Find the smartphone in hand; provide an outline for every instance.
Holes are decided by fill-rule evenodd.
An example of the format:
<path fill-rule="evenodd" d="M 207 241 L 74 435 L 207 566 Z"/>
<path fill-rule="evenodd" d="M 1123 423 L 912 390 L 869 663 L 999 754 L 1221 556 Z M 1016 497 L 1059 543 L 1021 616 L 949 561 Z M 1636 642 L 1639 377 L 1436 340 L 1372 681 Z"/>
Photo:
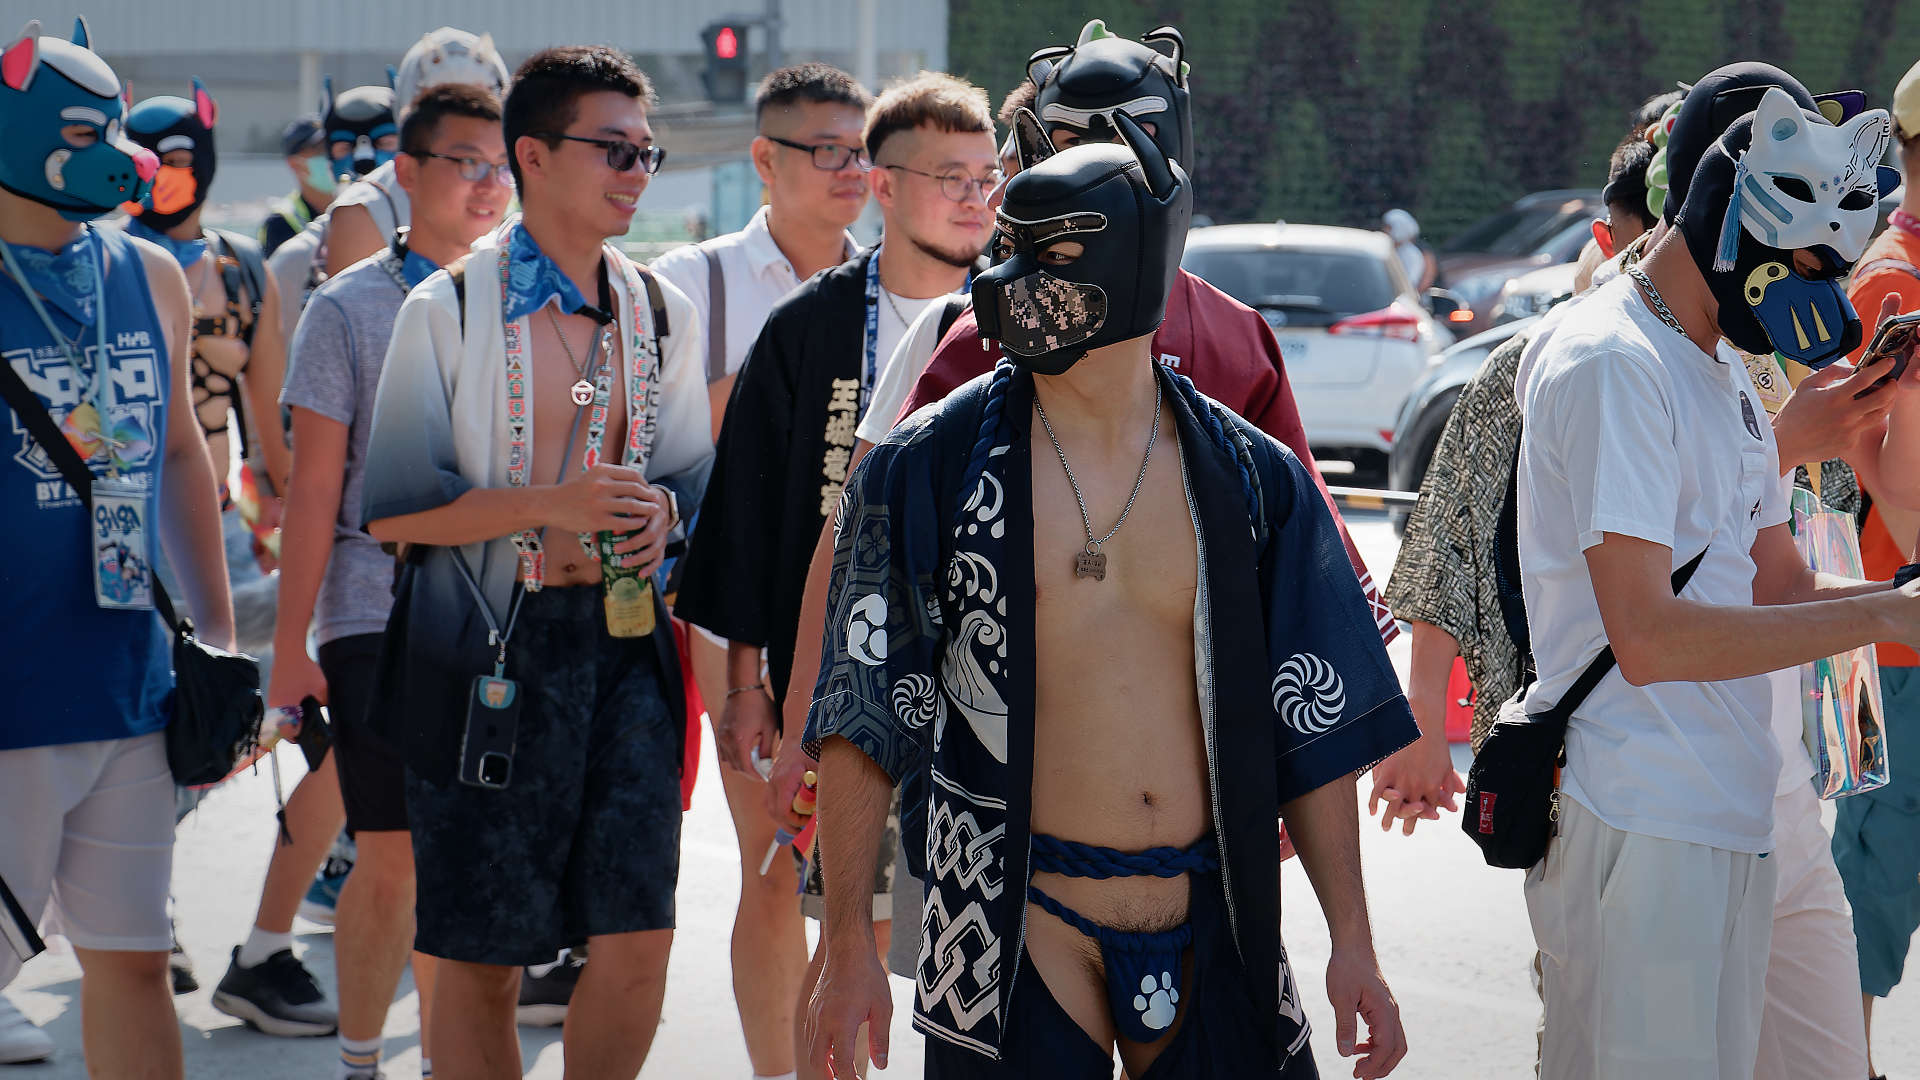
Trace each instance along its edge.
<path fill-rule="evenodd" d="M 1890 357 L 1892 361 L 1891 369 L 1864 389 L 1854 393 L 1853 398 L 1859 399 L 1875 392 L 1896 381 L 1903 375 L 1920 343 L 1920 311 L 1890 317 L 1881 323 L 1870 346 L 1862 357 L 1861 368 L 1876 362 L 1883 357 Z"/>

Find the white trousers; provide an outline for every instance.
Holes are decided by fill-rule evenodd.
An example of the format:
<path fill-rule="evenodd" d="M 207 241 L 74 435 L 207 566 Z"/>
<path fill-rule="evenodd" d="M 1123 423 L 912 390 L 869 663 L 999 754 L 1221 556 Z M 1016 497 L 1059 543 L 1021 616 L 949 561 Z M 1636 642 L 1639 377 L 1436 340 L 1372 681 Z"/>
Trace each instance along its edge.
<path fill-rule="evenodd" d="M 1545 1021 L 1541 1066 L 1542 1080 L 1752 1080 L 1758 1054 L 1778 864 L 1771 858 L 1613 830 L 1573 799 L 1563 799 L 1560 830 L 1543 861 L 1526 874 L 1526 899 L 1541 958 Z"/>
<path fill-rule="evenodd" d="M 1806 784 L 1774 799 L 1774 833 L 1777 886 L 1773 917 L 1772 943 L 1755 1080 L 1821 1080 L 1867 1076 L 1866 1042 L 1856 945 L 1850 911 L 1820 816 L 1820 802 Z"/>

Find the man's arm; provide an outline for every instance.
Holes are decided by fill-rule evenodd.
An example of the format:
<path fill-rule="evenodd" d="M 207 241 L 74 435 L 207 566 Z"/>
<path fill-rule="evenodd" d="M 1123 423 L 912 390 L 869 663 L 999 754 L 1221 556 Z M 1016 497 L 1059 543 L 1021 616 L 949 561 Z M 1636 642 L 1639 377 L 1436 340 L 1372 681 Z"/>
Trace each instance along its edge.
<path fill-rule="evenodd" d="M 330 278 L 386 246 L 387 238 L 381 236 L 368 207 L 362 204 L 333 207 L 329 213 L 326 242 L 327 273 Z"/>
<path fill-rule="evenodd" d="M 715 750 L 723 765 L 757 779 L 759 775 L 752 765 L 752 751 L 757 748 L 763 760 L 782 742 L 772 695 L 761 674 L 761 646 L 729 641 L 727 662 L 728 680 L 727 694 L 715 731 Z"/>
<path fill-rule="evenodd" d="M 794 663 L 781 713 L 783 730 L 790 733 L 803 731 L 819 675 L 834 550 L 835 521 L 830 517 L 824 524 L 808 568 L 798 620 Z M 800 738 L 782 740 L 769 781 L 766 797 L 766 811 L 780 827 L 797 832 L 806 822 L 792 811 L 793 801 L 813 760 L 802 750 Z M 856 439 L 849 469 L 850 476 L 873 446 L 864 440 Z"/>
<path fill-rule="evenodd" d="M 347 425 L 298 404 L 292 408 L 295 449 L 283 525 L 274 643 L 276 661 L 269 680 L 267 706 L 296 706 L 309 695 L 325 704 L 328 700 L 326 680 L 307 652 L 307 632 L 332 549 L 333 526 L 339 514 L 350 432 Z"/>
<path fill-rule="evenodd" d="M 451 547 L 485 542 L 525 530 L 550 526 L 570 532 L 632 532 L 635 518 L 664 517 L 667 507 L 658 489 L 643 483 L 637 468 L 601 463 L 557 485 L 533 485 L 517 488 L 471 488 L 450 502 L 435 508 L 368 521 L 367 531 L 382 542 L 402 542 Z"/>
<path fill-rule="evenodd" d="M 184 276 L 173 258 L 152 245 L 136 240 L 164 333 L 171 370 L 173 415 L 169 420 L 161 465 L 166 496 L 158 506 L 160 537 L 168 561 L 185 592 L 183 613 L 192 615 L 199 639 L 229 651 L 235 647 L 233 614 L 218 507 L 218 490 L 203 430 L 192 414 L 189 353 L 191 301 Z"/>
<path fill-rule="evenodd" d="M 1812 584 L 1785 566 L 1788 557 L 1779 544 L 1792 545 L 1784 524 L 1764 529 L 1754 547 L 1756 607 L 1704 604 L 1673 595 L 1671 587 L 1672 548 L 1613 531 L 1584 553 L 1606 633 L 1623 676 L 1635 686 L 1668 681 L 1711 682 L 1769 673 L 1875 642 L 1920 643 L 1920 582 L 1894 592 L 1886 583 L 1844 583 L 1829 579 Z"/>
<path fill-rule="evenodd" d="M 288 490 L 292 465 L 292 455 L 281 419 L 279 398 L 286 376 L 286 342 L 281 329 L 280 301 L 275 281 L 270 274 L 264 276 L 262 306 L 254 326 L 247 364 L 241 378 L 242 388 L 247 397 L 249 411 L 253 418 L 254 437 L 263 456 L 269 478 L 276 494 L 284 498 Z"/>
<path fill-rule="evenodd" d="M 886 1069 L 892 1001 L 886 974 L 878 959 L 870 898 L 872 869 L 878 854 L 893 785 L 886 771 L 842 736 L 829 736 L 821 748 L 817 834 L 826 905 L 824 967 L 810 999 L 806 1027 L 810 1063 L 834 1076 L 851 1077 L 866 1064 L 858 1059 L 857 1038 L 861 1025 L 868 1025 L 874 1067 Z"/>
<path fill-rule="evenodd" d="M 1336 1021 L 1336 1039 L 1341 1056 L 1362 1055 L 1353 1075 L 1366 1080 L 1387 1076 L 1407 1052 L 1397 1004 L 1378 969 L 1367 910 L 1358 849 L 1358 803 L 1354 777 L 1349 773 L 1283 805 L 1283 818 L 1329 927 L 1332 945 L 1326 985 Z M 1366 1021 L 1368 1041 L 1358 1043 L 1356 1017 Z"/>
<path fill-rule="evenodd" d="M 1419 818 L 1438 820 L 1440 809 L 1458 810 L 1454 796 L 1466 790 L 1452 764 L 1445 726 L 1448 705 L 1447 690 L 1455 658 L 1460 655 L 1459 643 L 1445 630 L 1428 622 L 1413 620 L 1411 659 L 1407 680 L 1407 697 L 1421 736 L 1413 743 L 1374 767 L 1368 814 L 1381 812 L 1381 829 L 1389 829 L 1395 820 L 1403 821 L 1403 834 L 1411 835 Z"/>

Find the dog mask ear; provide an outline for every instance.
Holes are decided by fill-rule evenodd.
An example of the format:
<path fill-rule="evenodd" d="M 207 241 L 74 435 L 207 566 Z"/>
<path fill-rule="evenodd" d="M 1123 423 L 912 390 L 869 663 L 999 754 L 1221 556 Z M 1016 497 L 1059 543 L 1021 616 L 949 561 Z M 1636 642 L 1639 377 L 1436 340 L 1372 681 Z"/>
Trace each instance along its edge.
<path fill-rule="evenodd" d="M 26 25 L 20 37 L 0 54 L 0 80 L 10 89 L 21 92 L 27 91 L 39 66 L 38 48 L 41 26 L 39 20 L 31 20 Z"/>
<path fill-rule="evenodd" d="M 1024 107 L 1017 110 L 1013 122 L 1013 135 L 1020 168 L 1025 170 L 1055 155 L 1057 151 L 1038 119 L 1032 111 Z"/>

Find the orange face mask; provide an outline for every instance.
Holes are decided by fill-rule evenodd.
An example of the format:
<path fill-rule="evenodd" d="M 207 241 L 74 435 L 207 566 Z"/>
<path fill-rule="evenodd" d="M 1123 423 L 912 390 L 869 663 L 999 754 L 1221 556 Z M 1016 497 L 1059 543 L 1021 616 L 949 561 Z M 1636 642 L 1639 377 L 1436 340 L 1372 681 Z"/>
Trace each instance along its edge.
<path fill-rule="evenodd" d="M 161 165 L 155 177 L 149 201 L 152 212 L 163 215 L 176 214 L 193 206 L 197 197 L 197 180 L 191 167 Z M 138 216 L 146 212 L 150 207 L 137 203 L 126 203 L 123 207 L 130 214 Z"/>

